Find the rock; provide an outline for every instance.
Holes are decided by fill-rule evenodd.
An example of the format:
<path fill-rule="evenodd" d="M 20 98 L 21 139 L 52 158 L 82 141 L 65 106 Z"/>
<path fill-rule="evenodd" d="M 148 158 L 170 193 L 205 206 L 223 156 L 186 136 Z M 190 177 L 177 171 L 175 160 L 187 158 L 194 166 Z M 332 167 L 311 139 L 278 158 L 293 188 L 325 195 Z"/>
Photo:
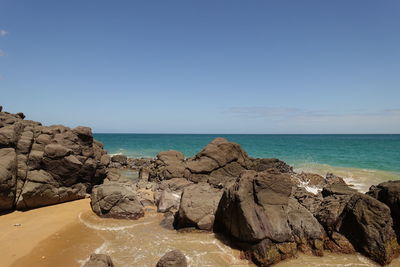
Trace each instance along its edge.
<path fill-rule="evenodd" d="M 335 175 L 336 174 L 331 173 L 327 173 L 325 179 L 326 183 L 329 184 L 346 184 L 346 183 L 343 178 Z"/>
<path fill-rule="evenodd" d="M 293 172 L 293 168 L 284 162 L 278 159 L 274 158 L 256 158 L 258 159 L 253 159 L 251 165 L 250 170 L 254 170 L 259 172 L 271 169 L 273 169 L 277 170 L 282 173 L 291 173 Z"/>
<path fill-rule="evenodd" d="M 296 175 L 296 177 L 301 181 L 299 182 L 304 183 L 308 186 L 314 187 L 318 187 L 322 188 L 326 183 L 325 178 L 320 175 L 312 173 L 301 172 L 301 173 Z"/>
<path fill-rule="evenodd" d="M 114 267 L 114 265 L 112 261 L 110 256 L 103 254 L 91 254 L 90 259 L 82 266 L 85 267 Z"/>
<path fill-rule="evenodd" d="M 322 194 L 321 193 L 315 194 L 308 192 L 305 188 L 301 187 L 294 187 L 292 192 L 292 196 L 297 199 L 298 202 L 306 208 L 307 208 L 314 216 L 320 207 L 321 203 L 323 200 Z"/>
<path fill-rule="evenodd" d="M 202 230 L 211 230 L 214 222 L 214 216 L 223 191 L 216 189 L 205 183 L 191 185 L 184 188 L 179 208 L 177 215 L 176 223 L 178 228 L 191 227 L 196 227 Z"/>
<path fill-rule="evenodd" d="M 186 169 L 184 163 L 184 155 L 180 152 L 173 150 L 161 152 L 157 155 L 155 163 L 155 167 L 149 176 L 153 179 L 166 180 L 174 178 L 179 178 L 184 177 Z"/>
<path fill-rule="evenodd" d="M 186 187 L 193 184 L 193 183 L 184 178 L 173 178 L 169 180 L 164 180 L 159 183 L 158 188 L 161 190 L 180 191 L 181 191 Z"/>
<path fill-rule="evenodd" d="M 138 177 L 140 181 L 141 180 L 148 181 L 150 176 L 150 170 L 147 168 L 141 168 L 139 169 L 139 173 Z"/>
<path fill-rule="evenodd" d="M 16 187 L 17 177 L 17 159 L 15 151 L 13 148 L 4 148 L 0 150 L 0 211 L 3 211 L 12 209 L 14 204 Z"/>
<path fill-rule="evenodd" d="M 400 181 L 389 181 L 380 184 L 376 186 L 372 186 L 367 194 L 373 197 L 387 205 L 390 208 L 394 226 L 394 229 L 397 235 L 397 240 L 400 241 Z"/>
<path fill-rule="evenodd" d="M 332 195 L 351 195 L 358 192 L 354 189 L 345 184 L 332 184 L 323 188 L 322 193 L 322 194 L 324 197 Z"/>
<path fill-rule="evenodd" d="M 16 113 L 16 114 L 19 118 L 24 119 L 25 117 L 24 113 L 20 112 Z"/>
<path fill-rule="evenodd" d="M 358 251 L 364 254 L 368 257 L 382 265 L 389 264 L 398 254 L 398 246 L 396 236 L 394 230 L 392 229 L 393 225 L 389 207 L 369 196 L 358 193 L 351 197 L 339 219 L 337 226 L 338 231 L 348 238 L 355 248 Z"/>
<path fill-rule="evenodd" d="M 168 190 L 163 190 L 160 194 L 158 198 L 156 198 L 157 212 L 161 212 L 163 213 L 173 209 L 177 210 L 179 207 L 180 202 L 181 198 L 181 192 L 172 192 Z"/>
<path fill-rule="evenodd" d="M 292 173 L 293 169 L 284 162 L 277 159 L 256 159 L 250 158 L 244 150 L 237 144 L 230 142 L 223 138 L 216 138 L 193 157 L 185 159 L 183 154 L 177 151 L 172 150 L 159 153 L 154 161 L 147 164 L 145 168 L 149 170 L 149 180 L 167 180 L 177 178 L 184 178 L 192 182 L 197 183 L 206 182 L 217 188 L 227 187 L 235 182 L 242 172 L 246 170 L 255 170 L 260 171 L 270 169 L 274 169 L 280 172 Z"/>
<path fill-rule="evenodd" d="M 160 223 L 160 227 L 161 225 L 162 227 L 170 230 L 174 230 L 175 228 L 174 226 L 175 216 L 173 212 L 166 212 L 165 214 L 164 212 L 164 217 Z"/>
<path fill-rule="evenodd" d="M 114 155 L 111 157 L 111 161 L 114 162 L 118 163 L 122 165 L 127 165 L 127 157 L 126 155 L 116 154 L 118 155 Z"/>
<path fill-rule="evenodd" d="M 135 192 L 127 185 L 119 183 L 111 182 L 106 184 L 100 185 L 93 188 L 91 196 L 91 205 L 92 209 L 97 215 L 101 217 L 116 218 L 133 219 L 137 219 L 144 216 L 144 208 L 140 202 Z"/>
<path fill-rule="evenodd" d="M 156 267 L 186 267 L 187 265 L 186 257 L 185 256 L 181 251 L 177 250 L 174 250 L 167 253 L 157 262 Z"/>
<path fill-rule="evenodd" d="M 291 196 L 293 184 L 289 173 L 281 173 L 275 168 L 265 172 L 245 171 L 235 183 L 224 191 L 216 215 L 214 229 L 218 232 L 222 232 L 238 246 L 245 251 L 246 255 L 259 265 L 266 266 L 276 263 L 284 259 L 295 256 L 298 248 L 304 252 L 317 255 L 322 255 L 323 249 L 324 232 L 322 227 L 309 211 Z"/>

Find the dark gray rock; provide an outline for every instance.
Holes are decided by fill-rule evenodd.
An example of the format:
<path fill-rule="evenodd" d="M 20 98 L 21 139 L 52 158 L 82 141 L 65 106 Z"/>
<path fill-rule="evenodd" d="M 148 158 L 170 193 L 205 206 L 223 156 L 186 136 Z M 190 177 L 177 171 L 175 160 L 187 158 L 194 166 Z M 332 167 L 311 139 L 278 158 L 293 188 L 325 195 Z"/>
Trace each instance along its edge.
<path fill-rule="evenodd" d="M 389 207 L 391 211 L 391 215 L 393 220 L 395 233 L 396 231 L 398 242 L 400 239 L 400 181 L 389 181 L 380 184 L 376 186 L 372 186 L 367 194 L 375 198 Z"/>
<path fill-rule="evenodd" d="M 275 169 L 271 169 L 267 172 L 246 171 L 242 174 L 235 184 L 225 190 L 217 210 L 214 228 L 217 232 L 221 232 L 231 239 L 257 264 L 263 266 L 267 266 L 296 255 L 297 248 L 308 254 L 322 255 L 323 249 L 324 232 L 322 227 L 309 211 L 291 196 L 293 184 L 289 173 L 281 173 Z"/>

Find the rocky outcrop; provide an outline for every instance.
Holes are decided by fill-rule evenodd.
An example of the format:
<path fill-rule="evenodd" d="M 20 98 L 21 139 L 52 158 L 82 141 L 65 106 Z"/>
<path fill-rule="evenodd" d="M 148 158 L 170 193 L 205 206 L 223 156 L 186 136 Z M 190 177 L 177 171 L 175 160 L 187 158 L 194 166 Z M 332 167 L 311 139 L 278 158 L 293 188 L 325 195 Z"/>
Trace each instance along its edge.
<path fill-rule="evenodd" d="M 93 139 L 91 128 L 80 126 L 72 129 L 61 125 L 43 126 L 38 122 L 23 119 L 26 117 L 22 113 L 12 114 L 0 111 L 0 211 L 16 209 L 28 209 L 83 198 L 91 190 L 92 186 L 103 181 L 108 163 L 104 160 L 106 153 L 101 143 Z"/>
<path fill-rule="evenodd" d="M 367 194 L 375 198 L 381 202 L 385 204 L 390 208 L 393 221 L 394 225 L 394 229 L 397 235 L 397 239 L 400 240 L 400 181 L 389 181 L 380 184 L 376 186 L 372 186 Z"/>
<path fill-rule="evenodd" d="M 111 257 L 105 254 L 91 254 L 90 258 L 89 259 L 83 266 L 84 267 L 114 267 L 114 265 L 111 259 Z"/>
<path fill-rule="evenodd" d="M 231 188 L 225 189 L 216 214 L 215 225 L 215 230 L 223 233 L 236 242 L 255 263 L 262 266 L 268 266 L 295 255 L 298 249 L 306 253 L 322 255 L 323 249 L 324 232 L 321 226 L 309 211 L 298 202 L 295 198 L 291 197 L 293 183 L 289 174 L 280 172 L 276 170 L 272 170 L 264 172 L 245 171 Z"/>
<path fill-rule="evenodd" d="M 156 267 L 187 267 L 187 263 L 185 255 L 180 251 L 178 250 L 174 250 L 167 253 L 160 259 L 156 265 Z"/>
<path fill-rule="evenodd" d="M 277 159 L 254 159 L 248 156 L 247 154 L 238 144 L 230 142 L 223 138 L 216 138 L 198 153 L 193 157 L 186 159 L 181 152 L 171 150 L 171 151 L 160 152 L 157 156 L 153 166 L 149 169 L 150 179 L 166 180 L 174 178 L 185 178 L 196 183 L 205 182 L 217 187 L 223 187 L 233 183 L 240 174 L 246 170 L 255 170 L 259 171 L 269 169 L 276 169 L 282 172 L 293 172 L 292 168 L 284 162 Z"/>
<path fill-rule="evenodd" d="M 178 228 L 191 227 L 195 227 L 202 230 L 211 230 L 213 226 L 215 217 L 215 213 L 222 195 L 222 191 L 214 188 L 206 183 L 200 183 L 185 187 L 183 191 L 179 208 L 176 218 L 176 224 Z"/>
<path fill-rule="evenodd" d="M 137 219 L 144 216 L 144 208 L 139 199 L 136 192 L 129 185 L 113 182 L 108 183 L 100 185 L 94 187 L 91 194 L 91 205 L 92 209 L 98 216 L 103 217 L 110 218 L 133 219 Z"/>

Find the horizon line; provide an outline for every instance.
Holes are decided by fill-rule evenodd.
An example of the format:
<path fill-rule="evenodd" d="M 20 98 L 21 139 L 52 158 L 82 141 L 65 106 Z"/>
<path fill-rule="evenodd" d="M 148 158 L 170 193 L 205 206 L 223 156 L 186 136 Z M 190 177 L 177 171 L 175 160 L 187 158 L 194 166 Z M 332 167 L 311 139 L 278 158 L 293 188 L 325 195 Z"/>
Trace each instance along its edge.
<path fill-rule="evenodd" d="M 148 133 L 126 132 L 93 132 L 93 134 L 152 134 L 165 135 L 169 134 L 174 135 L 184 134 L 191 135 L 400 135 L 400 133 L 173 133 L 175 132 L 170 133 L 166 132 L 167 133 L 154 133 L 148 132 Z"/>

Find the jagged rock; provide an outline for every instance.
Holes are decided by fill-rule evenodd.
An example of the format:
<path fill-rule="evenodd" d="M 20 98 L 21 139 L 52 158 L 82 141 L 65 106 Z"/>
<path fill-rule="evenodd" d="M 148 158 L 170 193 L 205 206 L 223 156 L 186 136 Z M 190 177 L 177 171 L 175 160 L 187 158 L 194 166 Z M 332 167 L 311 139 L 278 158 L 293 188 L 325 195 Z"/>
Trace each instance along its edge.
<path fill-rule="evenodd" d="M 367 194 L 386 204 L 390 208 L 394 226 L 395 233 L 396 231 L 398 241 L 400 241 L 400 181 L 389 181 L 387 182 L 381 183 L 376 186 L 372 186 Z"/>
<path fill-rule="evenodd" d="M 298 248 L 304 252 L 322 256 L 323 250 L 324 231 L 322 227 L 307 209 L 291 196 L 293 184 L 289 173 L 281 173 L 277 170 L 271 169 L 267 172 L 245 171 L 235 183 L 225 190 L 217 210 L 214 229 L 224 234 L 236 242 L 254 262 L 262 266 L 268 266 L 295 255 Z"/>
<path fill-rule="evenodd" d="M 127 185 L 119 183 L 115 183 L 110 182 L 110 183 L 105 184 L 94 187 L 91 194 L 91 205 L 92 209 L 98 216 L 103 217 L 114 218 L 137 219 L 144 216 L 144 208 L 137 196 L 137 193 L 133 191 L 131 187 Z"/>
<path fill-rule="evenodd" d="M 174 250 L 167 253 L 157 262 L 156 267 L 187 267 L 187 263 L 185 255 L 180 251 L 178 250 Z"/>
<path fill-rule="evenodd" d="M 211 230 L 213 226 L 215 215 L 220 199 L 221 199 L 222 191 L 214 188 L 206 183 L 201 183 L 199 184 L 195 184 L 185 187 L 182 195 L 178 213 L 177 214 L 176 223 L 178 228 L 191 227 L 196 227 L 202 230 Z"/>
<path fill-rule="evenodd" d="M 89 259 L 83 266 L 84 267 L 114 267 L 114 265 L 112 261 L 110 256 L 103 254 L 91 254 L 90 258 Z"/>

